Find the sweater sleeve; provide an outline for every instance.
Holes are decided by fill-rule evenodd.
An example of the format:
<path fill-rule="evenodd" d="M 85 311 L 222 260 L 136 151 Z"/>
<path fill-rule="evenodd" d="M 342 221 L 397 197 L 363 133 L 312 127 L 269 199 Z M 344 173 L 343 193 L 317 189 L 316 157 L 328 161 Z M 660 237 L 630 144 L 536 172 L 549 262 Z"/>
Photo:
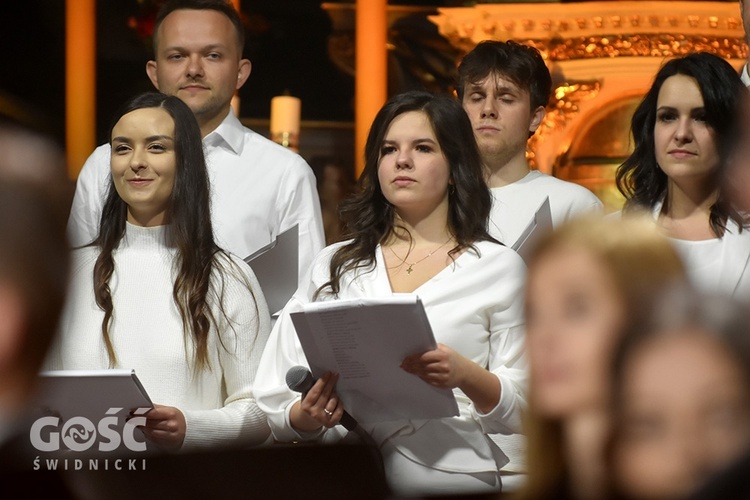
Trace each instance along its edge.
<path fill-rule="evenodd" d="M 261 356 L 267 341 L 270 329 L 270 317 L 265 300 L 257 280 L 249 267 L 238 258 L 227 259 L 219 258 L 225 270 L 223 283 L 219 280 L 216 286 L 217 294 L 213 312 L 219 326 L 219 340 L 215 346 L 219 351 L 220 367 L 211 366 L 211 370 L 221 369 L 226 396 L 223 408 L 208 410 L 183 410 L 187 425 L 183 450 L 220 444 L 241 443 L 249 445 L 263 444 L 271 435 L 265 414 L 260 409 L 255 400 L 254 389 L 255 379 Z"/>

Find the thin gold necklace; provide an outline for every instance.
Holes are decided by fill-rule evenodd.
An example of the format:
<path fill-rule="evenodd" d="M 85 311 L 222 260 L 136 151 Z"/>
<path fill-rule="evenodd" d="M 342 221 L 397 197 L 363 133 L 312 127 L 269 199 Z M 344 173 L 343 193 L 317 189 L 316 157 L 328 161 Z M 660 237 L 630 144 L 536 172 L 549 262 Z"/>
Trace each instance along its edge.
<path fill-rule="evenodd" d="M 418 261 L 412 263 L 408 263 L 405 259 L 401 257 L 394 251 L 392 246 L 389 246 L 389 248 L 395 257 L 402 261 L 402 263 L 407 265 L 406 273 L 409 275 L 413 272 L 413 266 L 414 266 L 429 258 L 430 257 L 450 242 L 454 238 L 451 235 L 448 240 L 447 240 L 437 248 Z"/>

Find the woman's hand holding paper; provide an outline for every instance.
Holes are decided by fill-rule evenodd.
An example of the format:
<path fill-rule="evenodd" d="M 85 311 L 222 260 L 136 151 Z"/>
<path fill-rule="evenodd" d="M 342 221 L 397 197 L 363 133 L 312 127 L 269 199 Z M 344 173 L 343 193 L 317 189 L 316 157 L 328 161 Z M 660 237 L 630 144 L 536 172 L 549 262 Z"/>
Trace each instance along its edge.
<path fill-rule="evenodd" d="M 414 355 L 409 356 L 402 361 L 401 368 L 407 372 L 417 376 L 426 382 L 436 387 L 447 389 L 459 388 L 470 398 L 478 409 L 484 413 L 491 411 L 499 403 L 501 387 L 499 380 L 495 375 L 443 344 L 438 344 L 437 349 Z"/>

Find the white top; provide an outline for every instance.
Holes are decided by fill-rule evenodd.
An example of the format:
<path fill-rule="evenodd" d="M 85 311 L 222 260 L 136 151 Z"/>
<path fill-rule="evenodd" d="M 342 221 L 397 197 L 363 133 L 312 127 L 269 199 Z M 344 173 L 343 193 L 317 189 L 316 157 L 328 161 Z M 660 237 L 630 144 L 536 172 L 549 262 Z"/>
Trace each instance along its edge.
<path fill-rule="evenodd" d="M 476 245 L 480 255 L 470 250 L 464 252 L 454 262 L 413 292 L 421 298 L 436 339 L 494 373 L 501 383 L 501 397 L 497 407 L 487 414 L 480 413 L 460 390 L 454 389 L 461 416 L 442 419 L 387 422 L 365 426 L 378 444 L 389 443 L 402 454 L 415 462 L 438 470 L 467 473 L 495 471 L 508 460 L 485 434 L 496 432 L 509 433 L 520 432 L 522 410 L 525 406 L 527 368 L 524 356 L 523 293 L 525 266 L 521 258 L 507 247 L 488 242 L 481 242 Z M 331 256 L 343 243 L 328 246 L 313 263 L 311 283 L 299 290 L 287 305 L 273 330 L 261 362 L 256 388 L 259 406 L 267 413 L 274 436 L 282 442 L 320 436 L 301 436 L 290 425 L 289 412 L 293 403 L 299 400 L 299 395 L 290 391 L 285 384 L 285 374 L 291 366 L 307 364 L 289 315 L 311 300 L 314 291 L 329 279 L 329 264 Z M 382 253 L 378 246 L 375 264 L 366 269 L 348 273 L 342 278 L 339 299 L 392 296 L 392 292 Z M 325 432 L 326 438 L 337 437 L 343 428 L 339 426 Z M 318 300 L 333 300 L 327 293 Z"/>
<path fill-rule="evenodd" d="M 694 241 L 677 239 L 671 238 L 670 240 L 685 264 L 691 280 L 696 287 L 702 290 L 717 292 L 720 290 L 720 279 L 722 263 L 721 259 L 716 257 L 721 255 L 723 246 L 725 242 L 721 239 L 717 238 L 706 240 Z"/>
<path fill-rule="evenodd" d="M 731 296 L 739 300 L 750 300 L 750 229 L 745 228 L 741 232 L 738 224 L 730 218 L 727 222 L 727 228 L 723 237 L 706 240 L 692 241 L 669 238 L 682 259 L 689 281 L 701 291 L 708 293 L 720 293 Z M 656 220 L 661 212 L 662 203 L 658 202 L 651 210 L 652 217 Z M 627 217 L 627 212 L 617 212 L 609 215 L 613 217 Z"/>
<path fill-rule="evenodd" d="M 740 77 L 741 77 L 741 80 L 745 86 L 750 86 L 750 74 L 748 74 L 748 68 L 746 63 L 743 67 Z"/>
<path fill-rule="evenodd" d="M 210 368 L 193 374 L 194 347 L 192 341 L 186 342 L 181 317 L 172 295 L 174 279 L 173 265 L 177 250 L 165 244 L 165 226 L 145 228 L 128 224 L 125 235 L 114 253 L 115 269 L 109 284 L 114 306 L 110 335 L 118 362 L 114 368 L 134 369 L 153 403 L 178 407 L 185 415 L 187 428 L 183 449 L 245 440 L 250 444 L 261 444 L 270 435 L 266 418 L 254 401 L 253 386 L 258 364 L 270 330 L 268 309 L 255 276 L 244 262 L 235 257 L 217 256 L 217 264 L 226 269 L 223 285 L 217 271 L 212 276 L 212 288 L 208 299 L 213 314 L 219 323 L 220 342 L 216 331 L 212 328 L 208 340 L 208 357 Z M 101 327 L 104 313 L 95 303 L 93 284 L 93 268 L 99 252 L 94 246 L 74 250 L 69 296 L 61 319 L 58 338 L 48 357 L 46 369 L 110 369 Z M 219 301 L 226 318 L 218 307 Z"/>
<path fill-rule="evenodd" d="M 323 226 L 315 179 L 311 169 L 300 156 L 243 126 L 231 110 L 223 122 L 203 139 L 207 168 L 211 184 L 211 211 L 214 233 L 220 247 L 242 258 L 246 257 L 273 241 L 282 232 L 299 223 L 299 278 L 301 282 L 314 257 L 324 246 Z M 80 172 L 68 224 L 68 236 L 72 246 L 80 246 L 90 243 L 98 233 L 101 211 L 110 180 L 110 146 L 106 144 L 97 148 L 87 160 Z"/>
<path fill-rule="evenodd" d="M 690 281 L 701 291 L 709 293 L 721 293 L 729 295 L 739 300 L 750 300 L 750 229 L 744 229 L 741 233 L 737 224 L 729 219 L 724 237 L 707 240 L 697 241 L 680 240 L 669 238 L 682 258 Z"/>
<path fill-rule="evenodd" d="M 536 170 L 531 170 L 525 177 L 511 184 L 491 189 L 493 201 L 488 230 L 491 235 L 507 246 L 512 246 L 521 235 L 546 197 L 549 197 L 553 227 L 558 227 L 565 221 L 583 213 L 602 210 L 602 203 L 592 192 L 579 185 L 561 180 Z"/>

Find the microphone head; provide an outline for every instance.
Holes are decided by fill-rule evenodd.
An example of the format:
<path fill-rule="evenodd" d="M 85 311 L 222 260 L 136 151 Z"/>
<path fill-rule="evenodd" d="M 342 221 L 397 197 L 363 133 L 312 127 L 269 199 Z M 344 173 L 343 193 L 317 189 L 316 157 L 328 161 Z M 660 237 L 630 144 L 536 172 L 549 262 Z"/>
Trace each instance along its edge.
<path fill-rule="evenodd" d="M 315 381 L 309 369 L 303 366 L 294 366 L 288 370 L 285 378 L 287 386 L 293 391 L 302 393 L 306 393 L 313 385 Z"/>

